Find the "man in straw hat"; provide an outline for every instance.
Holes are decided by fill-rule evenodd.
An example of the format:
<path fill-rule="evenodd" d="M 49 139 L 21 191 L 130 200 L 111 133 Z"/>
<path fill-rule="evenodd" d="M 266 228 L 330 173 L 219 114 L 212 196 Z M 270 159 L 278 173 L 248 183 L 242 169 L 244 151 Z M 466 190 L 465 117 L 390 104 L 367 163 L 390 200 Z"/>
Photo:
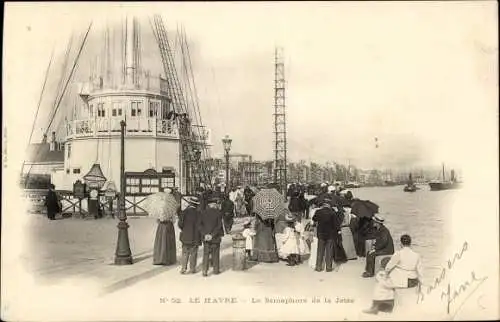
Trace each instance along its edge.
<path fill-rule="evenodd" d="M 392 237 L 388 229 L 384 225 L 384 218 L 379 215 L 380 214 L 375 214 L 372 219 L 376 230 L 375 235 L 375 242 L 372 249 L 367 253 L 366 259 L 365 272 L 361 275 L 366 278 L 374 276 L 375 262 L 376 256 L 386 255 L 390 255 L 394 254 L 394 246 Z"/>
<path fill-rule="evenodd" d="M 197 197 L 184 197 L 183 200 L 187 203 L 187 207 L 179 214 L 178 226 L 181 230 L 180 237 L 182 244 L 181 274 L 186 274 L 188 261 L 190 265 L 190 269 L 189 273 L 193 274 L 196 273 L 196 269 L 198 248 L 201 244 L 201 234 L 199 230 L 201 218 L 201 214 L 198 208 L 199 204 L 199 201 Z"/>

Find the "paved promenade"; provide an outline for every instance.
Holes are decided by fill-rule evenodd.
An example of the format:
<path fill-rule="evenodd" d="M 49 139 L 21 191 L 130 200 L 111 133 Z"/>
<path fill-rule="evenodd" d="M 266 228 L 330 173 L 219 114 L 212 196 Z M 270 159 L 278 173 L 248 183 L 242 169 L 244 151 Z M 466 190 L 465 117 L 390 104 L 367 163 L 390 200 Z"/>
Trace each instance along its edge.
<path fill-rule="evenodd" d="M 113 265 L 117 234 L 116 219 L 85 220 L 69 218 L 52 221 L 34 214 L 29 223 L 32 238 L 21 259 L 23 267 L 28 267 L 35 285 L 45 289 L 33 295 L 38 299 L 45 294 L 50 295 L 62 305 L 74 308 L 65 313 L 58 312 L 62 320 L 72 320 L 75 314 L 82 314 L 89 319 L 108 317 L 120 320 L 162 320 L 187 320 L 296 319 L 328 319 L 369 320 L 374 318 L 360 311 L 370 305 L 374 280 L 360 278 L 364 265 L 364 259 L 351 261 L 341 266 L 337 272 L 315 272 L 306 263 L 295 267 L 289 267 L 283 262 L 272 264 L 255 264 L 243 272 L 232 271 L 232 241 L 230 236 L 225 236 L 221 245 L 221 274 L 203 277 L 201 273 L 201 248 L 198 255 L 198 273 L 194 275 L 180 275 L 178 265 L 164 267 L 152 265 L 152 250 L 156 227 L 156 221 L 150 218 L 129 218 L 129 237 L 134 260 L 134 265 L 118 266 Z M 379 314 L 378 319 L 399 319 L 401 312 L 390 315 Z M 237 219 L 233 230 L 240 230 L 242 219 Z M 79 301 L 93 305 L 78 306 Z M 127 313 L 125 317 L 120 317 L 117 312 Z M 47 307 L 42 300 L 40 310 Z M 177 243 L 179 259 L 181 244 Z"/>

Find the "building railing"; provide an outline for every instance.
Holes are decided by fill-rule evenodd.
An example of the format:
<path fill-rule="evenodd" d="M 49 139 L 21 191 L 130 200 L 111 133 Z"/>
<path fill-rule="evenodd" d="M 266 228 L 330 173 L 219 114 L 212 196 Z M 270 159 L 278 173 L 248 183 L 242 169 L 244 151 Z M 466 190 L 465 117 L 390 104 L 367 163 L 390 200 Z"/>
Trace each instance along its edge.
<path fill-rule="evenodd" d="M 159 137 L 163 137 L 175 139 L 179 139 L 179 133 L 177 124 L 175 121 L 141 117 L 130 117 L 126 119 L 126 135 L 148 136 Z M 105 135 L 119 135 L 121 127 L 120 126 L 121 118 L 95 118 L 97 119 L 76 120 L 68 122 L 66 126 L 66 133 L 68 138 L 74 138 L 89 137 Z"/>

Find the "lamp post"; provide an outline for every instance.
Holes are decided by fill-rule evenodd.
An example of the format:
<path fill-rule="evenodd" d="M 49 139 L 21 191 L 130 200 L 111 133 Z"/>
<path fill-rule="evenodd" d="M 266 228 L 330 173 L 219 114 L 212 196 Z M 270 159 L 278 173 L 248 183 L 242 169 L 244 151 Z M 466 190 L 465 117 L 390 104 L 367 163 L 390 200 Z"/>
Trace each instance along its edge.
<path fill-rule="evenodd" d="M 231 140 L 227 134 L 222 140 L 225 153 L 226 165 L 226 192 L 229 192 L 229 153 L 231 148 L 232 138 Z"/>
<path fill-rule="evenodd" d="M 120 123 L 121 129 L 121 155 L 120 178 L 120 185 L 119 208 L 119 222 L 117 226 L 118 228 L 118 237 L 116 250 L 115 255 L 115 265 L 128 265 L 133 263 L 130 247 L 129 239 L 128 234 L 128 225 L 127 221 L 125 205 L 125 192 L 126 188 L 125 181 L 125 154 L 124 152 L 125 148 L 124 143 L 125 121 L 122 120 Z"/>

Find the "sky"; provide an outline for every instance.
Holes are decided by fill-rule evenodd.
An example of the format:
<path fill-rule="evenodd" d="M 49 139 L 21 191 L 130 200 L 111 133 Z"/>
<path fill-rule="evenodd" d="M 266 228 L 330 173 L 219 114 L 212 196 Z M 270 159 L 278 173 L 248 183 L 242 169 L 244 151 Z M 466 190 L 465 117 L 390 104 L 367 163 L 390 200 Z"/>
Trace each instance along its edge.
<path fill-rule="evenodd" d="M 20 133 L 21 142 L 28 142 L 29 130 L 33 121 L 46 67 L 53 47 L 58 54 L 64 51 L 71 31 L 82 34 L 92 19 L 95 30 L 100 23 L 131 13 L 139 16 L 160 13 L 169 32 L 180 25 L 184 27 L 189 41 L 203 123 L 211 128 L 214 156 L 222 155 L 222 137 L 227 134 L 233 139 L 232 152 L 253 154 L 254 159 L 273 159 L 274 47 L 284 47 L 285 63 L 288 161 L 306 161 L 350 163 L 363 168 L 386 167 L 403 169 L 439 165 L 443 162 L 450 167 L 460 167 L 463 160 L 471 156 L 485 138 L 496 134 L 498 90 L 498 52 L 496 2 L 401 2 L 237 3 L 92 4 L 78 3 L 10 4 L 6 12 L 6 41 L 12 42 L 6 58 L 12 60 L 4 77 L 12 88 L 22 88 L 23 95 L 16 95 L 15 100 L 22 106 L 24 113 L 12 108 L 5 112 L 10 116 L 13 129 L 26 129 Z M 82 76 L 88 67 L 80 67 Z"/>

